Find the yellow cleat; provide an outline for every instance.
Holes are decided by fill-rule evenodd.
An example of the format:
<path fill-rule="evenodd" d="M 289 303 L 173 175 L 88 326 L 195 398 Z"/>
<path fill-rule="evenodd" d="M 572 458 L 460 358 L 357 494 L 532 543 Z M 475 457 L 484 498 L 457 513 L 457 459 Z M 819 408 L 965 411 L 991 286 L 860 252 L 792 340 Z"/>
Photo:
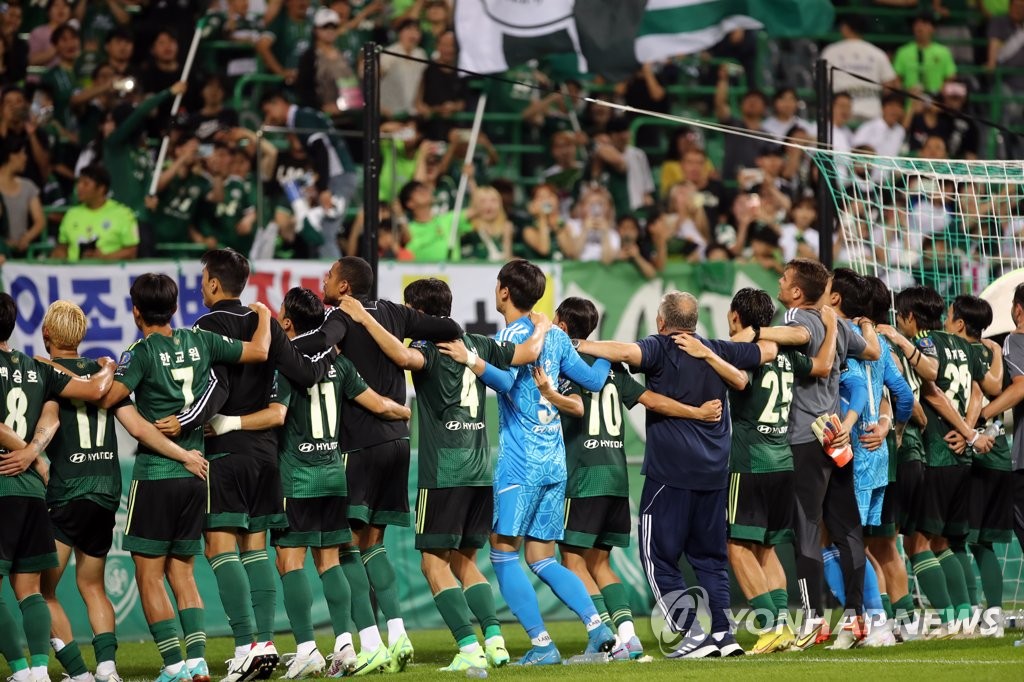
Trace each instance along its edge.
<path fill-rule="evenodd" d="M 784 651 L 796 643 L 796 639 L 795 635 L 788 625 L 783 625 L 761 635 L 754 647 L 750 650 L 749 654 L 756 655 L 767 654 Z"/>

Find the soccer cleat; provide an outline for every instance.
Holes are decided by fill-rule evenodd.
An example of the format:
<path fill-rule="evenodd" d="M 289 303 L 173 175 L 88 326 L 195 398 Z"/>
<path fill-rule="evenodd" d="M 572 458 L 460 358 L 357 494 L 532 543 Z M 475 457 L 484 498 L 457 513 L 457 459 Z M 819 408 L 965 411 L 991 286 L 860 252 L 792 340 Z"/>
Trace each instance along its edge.
<path fill-rule="evenodd" d="M 586 648 L 584 654 L 603 653 L 611 652 L 615 644 L 615 636 L 610 629 L 604 623 L 588 632 L 588 643 Z"/>
<path fill-rule="evenodd" d="M 191 682 L 191 676 L 186 668 L 183 664 L 181 668 L 177 673 L 169 673 L 166 668 L 162 668 L 160 674 L 155 682 Z"/>
<path fill-rule="evenodd" d="M 561 663 L 561 657 L 559 652 L 553 642 L 544 646 L 532 646 L 526 653 L 515 665 L 519 666 L 555 665 Z"/>
<path fill-rule="evenodd" d="M 200 659 L 196 665 L 187 669 L 187 675 L 191 678 L 192 682 L 210 682 L 210 673 L 208 665 L 204 659 Z"/>
<path fill-rule="evenodd" d="M 796 637 L 795 641 L 791 647 L 796 650 L 804 650 L 828 640 L 830 636 L 830 632 L 828 624 L 821 618 L 808 618 L 802 625 L 800 634 Z"/>
<path fill-rule="evenodd" d="M 395 643 L 388 647 L 388 651 L 390 659 L 389 666 L 389 672 L 395 673 L 403 671 L 409 662 L 413 660 L 414 654 L 414 650 L 410 641 L 407 635 L 403 633 L 396 639 Z"/>
<path fill-rule="evenodd" d="M 94 676 L 95 682 L 123 682 L 122 678 L 119 675 L 116 670 L 115 670 L 106 676 L 99 676 L 98 674 Z"/>
<path fill-rule="evenodd" d="M 31 682 L 51 682 L 50 678 L 47 672 L 43 674 L 32 674 L 30 677 Z"/>
<path fill-rule="evenodd" d="M 860 644 L 866 637 L 866 628 L 864 622 L 863 616 L 856 616 L 853 622 L 844 625 L 841 629 L 832 645 L 825 648 L 833 650 L 841 650 L 850 649 Z"/>
<path fill-rule="evenodd" d="M 439 669 L 439 671 L 446 672 L 465 672 L 471 668 L 486 669 L 488 665 L 488 660 L 486 655 L 483 650 L 479 648 L 472 653 L 458 652 L 452 661 L 448 666 Z"/>
<path fill-rule="evenodd" d="M 286 672 L 281 679 L 302 679 L 322 673 L 326 667 L 326 661 L 318 650 L 314 649 L 311 654 L 303 656 L 297 654 L 286 654 L 285 657 Z"/>
<path fill-rule="evenodd" d="M 245 682 L 255 677 L 262 669 L 263 665 L 262 646 L 258 643 L 253 643 L 244 656 L 236 656 L 226 661 L 227 673 L 221 682 Z"/>
<path fill-rule="evenodd" d="M 667 653 L 667 658 L 674 659 L 708 658 L 721 657 L 721 652 L 717 644 L 709 634 L 703 634 L 699 636 L 686 635 L 673 652 Z"/>
<path fill-rule="evenodd" d="M 734 635 L 730 632 L 723 632 L 721 633 L 715 633 L 712 638 L 719 650 L 719 656 L 725 658 L 725 657 L 742 656 L 745 652 L 741 645 L 736 641 Z"/>
<path fill-rule="evenodd" d="M 980 624 L 977 630 L 984 637 L 991 637 L 1000 638 L 1005 635 L 1005 617 L 1002 608 L 996 607 L 991 607 L 982 612 Z"/>
<path fill-rule="evenodd" d="M 752 649 L 747 653 L 753 655 L 761 655 L 784 651 L 794 644 L 796 639 L 794 634 L 787 624 L 783 626 L 775 628 L 761 635 Z"/>
<path fill-rule="evenodd" d="M 503 637 L 499 636 L 489 639 L 490 643 L 485 643 L 484 648 L 488 666 L 492 668 L 499 668 L 507 665 L 510 661 L 510 656 L 505 644 Z"/>
<path fill-rule="evenodd" d="M 357 665 L 358 658 L 352 645 L 347 643 L 341 650 L 328 655 L 328 659 L 331 663 L 327 671 L 327 676 L 333 678 L 344 677 L 350 675 Z"/>
<path fill-rule="evenodd" d="M 360 676 L 384 670 L 390 665 L 390 657 L 388 649 L 382 642 L 374 651 L 363 651 L 358 654 L 356 665 L 351 674 L 354 676 Z"/>
<path fill-rule="evenodd" d="M 625 644 L 620 643 L 613 649 L 612 656 L 613 660 L 634 660 L 643 656 L 643 648 L 642 644 L 637 636 L 632 636 Z"/>
<path fill-rule="evenodd" d="M 891 621 L 886 622 L 872 627 L 867 636 L 860 642 L 859 646 L 867 648 L 874 648 L 894 646 L 897 642 Z"/>
<path fill-rule="evenodd" d="M 281 659 L 276 647 L 272 641 L 265 642 L 257 642 L 254 646 L 257 650 L 260 658 L 259 665 L 259 669 L 252 678 L 255 680 L 269 680 Z"/>
<path fill-rule="evenodd" d="M 95 682 L 95 676 L 91 673 L 87 672 L 76 676 L 71 676 L 66 673 L 63 674 L 62 681 L 66 680 L 70 682 Z"/>

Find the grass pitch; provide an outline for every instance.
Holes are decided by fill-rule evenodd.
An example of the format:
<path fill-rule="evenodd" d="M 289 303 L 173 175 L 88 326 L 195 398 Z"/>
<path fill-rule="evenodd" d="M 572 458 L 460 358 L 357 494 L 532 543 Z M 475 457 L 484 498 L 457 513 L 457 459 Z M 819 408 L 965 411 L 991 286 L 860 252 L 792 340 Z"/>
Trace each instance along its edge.
<path fill-rule="evenodd" d="M 879 680 L 958 680 L 1024 680 L 1024 647 L 1015 647 L 1013 643 L 1021 634 L 1016 631 L 1003 638 L 914 642 L 883 649 L 860 649 L 849 651 L 829 651 L 819 646 L 804 652 L 742 657 L 720 660 L 668 661 L 657 649 L 647 623 L 637 622 L 638 632 L 654 661 L 649 663 L 614 662 L 603 665 L 554 666 L 538 668 L 506 668 L 488 671 L 490 679 L 501 680 L 593 680 L 597 675 L 609 680 L 662 680 L 772 677 L 787 682 L 857 677 L 875 682 Z M 416 650 L 414 661 L 401 676 L 401 680 L 465 679 L 462 673 L 440 673 L 437 669 L 448 664 L 455 652 L 454 644 L 447 630 L 411 631 L 410 637 Z M 142 682 L 156 679 L 161 661 L 152 642 L 121 642 L 118 652 L 118 668 L 125 682 Z M 567 658 L 582 651 L 586 642 L 584 628 L 576 622 L 550 623 L 550 631 L 563 656 Z M 223 661 L 231 656 L 233 648 L 230 638 L 218 638 L 209 640 L 207 654 L 214 682 L 225 672 Z M 528 640 L 518 624 L 504 624 L 508 647 L 514 660 L 528 648 Z M 280 635 L 275 641 L 281 653 L 294 651 L 294 639 L 289 635 Z M 317 636 L 321 652 L 331 652 L 334 638 L 324 631 Z M 51 679 L 59 680 L 62 672 L 55 662 L 51 666 Z M 746 648 L 753 644 L 752 638 L 741 634 L 740 641 Z M 86 660 L 92 666 L 92 654 L 86 646 Z"/>

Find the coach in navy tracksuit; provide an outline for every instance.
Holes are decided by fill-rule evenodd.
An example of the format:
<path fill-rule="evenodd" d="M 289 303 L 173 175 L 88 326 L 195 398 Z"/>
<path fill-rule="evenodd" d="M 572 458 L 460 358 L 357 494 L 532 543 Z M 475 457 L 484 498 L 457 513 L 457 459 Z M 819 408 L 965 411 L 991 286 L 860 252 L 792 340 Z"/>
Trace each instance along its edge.
<path fill-rule="evenodd" d="M 708 596 L 712 619 L 712 635 L 686 636 L 670 657 L 701 657 L 744 653 L 730 633 L 727 611 L 730 605 L 726 541 L 726 512 L 731 425 L 727 397 L 727 386 L 706 360 L 692 357 L 676 346 L 673 335 L 695 332 L 697 321 L 697 301 L 692 295 L 676 291 L 664 295 L 657 318 L 658 333 L 634 343 L 604 342 L 579 342 L 580 352 L 627 363 L 645 373 L 648 389 L 691 406 L 717 399 L 723 402 L 722 419 L 716 423 L 667 417 L 648 411 L 645 456 L 642 472 L 646 475 L 640 505 L 639 534 L 641 559 L 649 584 L 667 621 L 681 633 L 687 633 L 693 621 L 695 610 L 689 609 L 682 623 L 677 621 L 677 612 L 687 604 L 677 601 L 687 587 L 678 564 L 684 554 Z M 719 357 L 739 369 L 753 369 L 762 363 L 761 350 L 757 344 L 699 339 Z"/>

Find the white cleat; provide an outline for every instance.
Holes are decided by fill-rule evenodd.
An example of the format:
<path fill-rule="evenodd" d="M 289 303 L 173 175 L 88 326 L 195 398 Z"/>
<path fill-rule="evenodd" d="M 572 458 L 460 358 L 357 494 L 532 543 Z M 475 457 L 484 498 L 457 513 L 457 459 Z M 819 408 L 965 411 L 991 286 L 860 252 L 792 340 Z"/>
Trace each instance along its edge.
<path fill-rule="evenodd" d="M 300 656 L 297 654 L 286 654 L 284 657 L 287 668 L 285 673 L 281 678 L 292 680 L 303 679 L 317 675 L 323 672 L 326 667 L 326 659 L 315 649 L 312 653 L 306 656 Z"/>

